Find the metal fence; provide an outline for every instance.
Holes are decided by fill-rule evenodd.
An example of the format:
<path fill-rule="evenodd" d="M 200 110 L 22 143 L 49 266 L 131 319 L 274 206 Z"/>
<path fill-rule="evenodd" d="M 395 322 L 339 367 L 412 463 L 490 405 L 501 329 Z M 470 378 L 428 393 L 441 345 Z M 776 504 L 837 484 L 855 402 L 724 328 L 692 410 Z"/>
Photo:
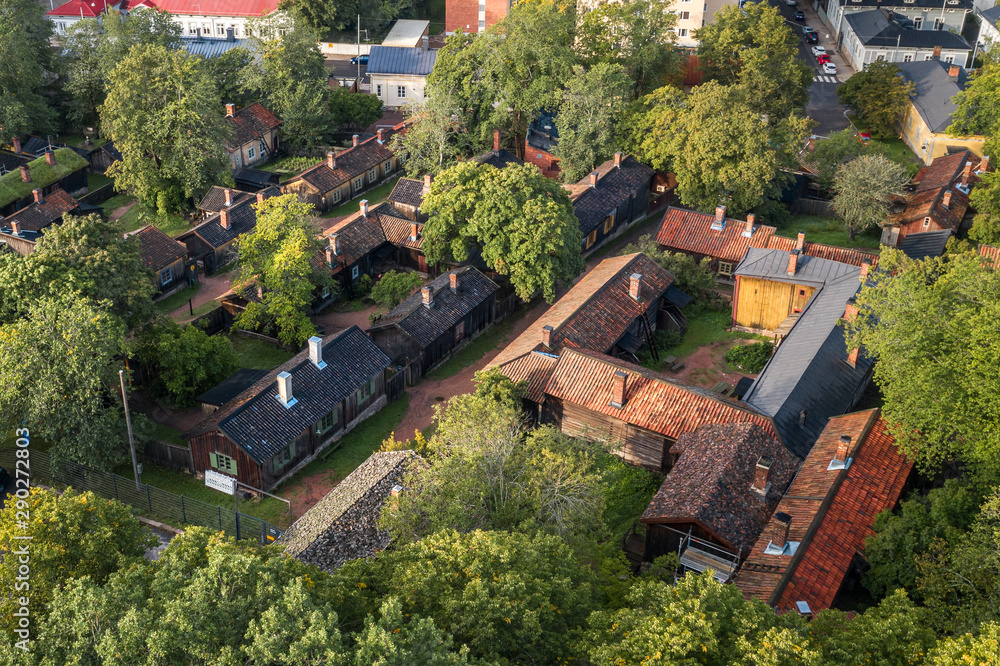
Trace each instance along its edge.
<path fill-rule="evenodd" d="M 232 507 L 227 508 L 207 503 L 145 484 L 138 490 L 134 480 L 111 473 L 93 470 L 73 462 L 65 461 L 57 465 L 52 464 L 48 452 L 32 450 L 30 455 L 31 477 L 70 486 L 81 492 L 87 491 L 128 504 L 169 524 L 178 525 L 184 524 L 202 526 L 223 531 L 240 539 L 252 539 L 262 543 L 269 543 L 281 535 L 282 530 L 260 519 L 237 511 Z M 1 449 L 0 454 L 0 465 L 8 469 L 14 469 L 15 449 Z"/>

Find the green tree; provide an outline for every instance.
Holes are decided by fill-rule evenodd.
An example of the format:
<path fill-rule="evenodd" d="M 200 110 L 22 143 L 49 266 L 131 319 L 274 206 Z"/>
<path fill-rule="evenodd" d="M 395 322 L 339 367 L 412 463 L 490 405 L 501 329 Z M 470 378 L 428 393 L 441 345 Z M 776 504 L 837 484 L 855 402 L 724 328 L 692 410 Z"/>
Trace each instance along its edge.
<path fill-rule="evenodd" d="M 444 169 L 459 159 L 473 155 L 478 147 L 467 130 L 465 122 L 466 116 L 459 108 L 451 92 L 439 91 L 426 99 L 409 105 L 406 109 L 408 123 L 406 132 L 394 134 L 390 142 L 392 149 L 399 154 L 405 156 L 404 168 L 407 176 L 418 178 L 426 174 L 436 176 Z"/>
<path fill-rule="evenodd" d="M 981 625 L 976 632 L 965 634 L 951 638 L 943 638 L 931 653 L 927 661 L 931 666 L 962 666 L 966 664 L 977 664 L 983 666 L 997 666 L 1000 662 L 1000 623 L 990 622 Z"/>
<path fill-rule="evenodd" d="M 814 149 L 809 161 L 817 170 L 817 181 L 823 188 L 828 190 L 833 189 L 836 172 L 843 165 L 862 155 L 880 155 L 898 163 L 905 169 L 913 168 L 912 174 L 907 171 L 908 175 L 915 175 L 915 165 L 911 162 L 904 162 L 896 160 L 886 144 L 876 140 L 871 140 L 863 143 L 858 140 L 853 129 L 847 129 L 831 133 L 824 139 L 816 139 Z"/>
<path fill-rule="evenodd" d="M 146 549 L 157 542 L 149 530 L 135 519 L 126 505 L 100 497 L 90 492 L 79 494 L 70 489 L 61 495 L 49 490 L 32 488 L 28 497 L 19 499 L 9 497 L 0 513 L 0 549 L 5 555 L 0 561 L 0 585 L 9 593 L 0 596 L 0 633 L 11 637 L 19 619 L 12 614 L 20 607 L 19 596 L 29 597 L 30 623 L 35 627 L 49 612 L 48 605 L 57 591 L 67 585 L 72 578 L 86 577 L 97 584 L 103 584 L 116 570 L 141 561 Z M 31 572 L 30 578 L 17 577 L 22 558 L 11 554 L 21 550 L 26 545 Z M 28 529 L 22 529 L 18 526 L 24 514 L 28 514 Z M 26 534 L 30 534 L 31 542 L 19 539 Z"/>
<path fill-rule="evenodd" d="M 952 117 L 952 124 L 947 131 L 949 135 L 962 136 L 976 135 L 988 137 L 987 154 L 993 154 L 988 151 L 994 147 L 993 143 L 1000 134 L 1000 63 L 992 62 L 973 73 L 968 85 L 954 97 L 957 108 Z"/>
<path fill-rule="evenodd" d="M 713 210 L 719 204 L 726 204 L 732 214 L 741 215 L 778 193 L 778 185 L 786 180 L 779 168 L 792 164 L 812 122 L 793 114 L 786 118 L 768 117 L 756 112 L 743 89 L 711 81 L 696 88 L 674 126 L 667 149 L 678 181 L 677 193 L 684 204 L 702 210 Z"/>
<path fill-rule="evenodd" d="M 702 28 L 695 30 L 695 36 L 699 41 L 699 60 L 708 79 L 729 86 L 737 86 L 743 90 L 748 106 L 757 114 L 765 114 L 773 120 L 785 118 L 792 114 L 802 114 L 809 97 L 808 90 L 814 75 L 813 69 L 798 57 L 799 39 L 786 23 L 778 8 L 763 2 L 749 2 L 742 5 L 728 4 L 717 11 L 713 20 Z"/>
<path fill-rule="evenodd" d="M 404 18 L 415 6 L 414 0 L 341 0 L 336 3 L 322 2 L 318 0 L 280 0 L 278 9 L 287 10 L 299 18 L 314 31 L 321 35 L 353 29 L 358 15 L 362 18 L 363 25 L 371 25 L 370 22 L 387 23 L 399 18 Z"/>
<path fill-rule="evenodd" d="M 683 253 L 664 250 L 649 234 L 640 237 L 637 243 L 630 243 L 620 252 L 620 256 L 641 252 L 665 269 L 674 277 L 673 285 L 697 300 L 701 299 L 716 286 L 715 272 L 711 269 L 711 260 L 705 256 L 700 262 L 689 255 Z"/>
<path fill-rule="evenodd" d="M 241 109 L 257 101 L 257 96 L 245 88 L 242 78 L 243 74 L 254 62 L 254 55 L 249 48 L 242 47 L 230 49 L 219 55 L 205 60 L 205 65 L 216 84 L 220 99 L 225 104 L 234 104 Z"/>
<path fill-rule="evenodd" d="M 857 232 L 880 225 L 887 219 L 893 201 L 904 194 L 910 179 L 903 168 L 882 155 L 865 154 L 837 168 L 833 184 L 836 193 L 832 201 L 834 212 L 844 220 L 850 239 L 853 240 Z"/>
<path fill-rule="evenodd" d="M 35 434 L 54 444 L 51 453 L 92 467 L 107 468 L 120 460 L 125 450 L 125 424 L 119 400 L 109 389 L 119 384 L 118 371 L 124 364 L 119 360 L 127 351 L 125 326 L 111 313 L 107 302 L 92 304 L 69 293 L 56 298 L 43 296 L 36 298 L 25 318 L 0 326 L 0 411 L 7 426 L 23 423 Z"/>
<path fill-rule="evenodd" d="M 166 396 L 175 404 L 181 406 L 192 404 L 196 396 L 224 380 L 240 366 L 231 341 L 223 335 L 209 336 L 202 330 L 193 325 L 180 326 L 171 320 L 165 319 L 143 332 L 137 351 L 138 359 L 143 366 L 150 370 L 151 384 L 156 393 Z"/>
<path fill-rule="evenodd" d="M 316 290 L 334 287 L 328 270 L 318 264 L 317 258 L 323 246 L 309 220 L 313 205 L 299 202 L 294 194 L 267 199 L 254 205 L 257 217 L 255 228 L 238 239 L 238 257 L 239 275 L 234 281 L 234 290 L 248 295 L 248 306 L 235 318 L 234 326 L 251 329 L 273 326 L 277 329 L 277 337 L 286 345 L 298 347 L 317 330 L 308 316 Z"/>
<path fill-rule="evenodd" d="M 860 121 L 873 136 L 884 137 L 895 137 L 897 132 L 896 125 L 900 121 L 910 102 L 910 96 L 914 90 L 914 83 L 905 81 L 898 64 L 883 60 L 876 60 L 865 65 L 863 70 L 855 74 L 837 88 L 838 97 L 842 103 L 848 105 L 859 117 Z"/>
<path fill-rule="evenodd" d="M 554 152 L 560 161 L 563 179 L 568 182 L 576 182 L 599 165 L 610 158 L 621 146 L 618 124 L 624 111 L 631 83 L 620 66 L 600 63 L 586 70 L 579 66 L 575 68 L 559 106 L 557 122 L 559 129 L 559 140 Z"/>
<path fill-rule="evenodd" d="M 373 616 L 366 617 L 364 629 L 355 637 L 357 645 L 352 662 L 353 666 L 386 666 L 393 664 L 420 666 L 443 666 L 451 664 L 463 664 L 476 663 L 469 658 L 468 646 L 455 646 L 451 635 L 437 628 L 432 618 L 404 617 L 399 599 L 389 597 L 379 610 L 377 621 Z"/>
<path fill-rule="evenodd" d="M 67 216 L 62 224 L 51 226 L 41 237 L 32 253 L 23 258 L 11 253 L 0 255 L 0 281 L 8 287 L 0 299 L 0 321 L 11 321 L 26 314 L 39 297 L 59 298 L 69 294 L 92 304 L 107 303 L 102 308 L 121 319 L 130 330 L 147 322 L 153 314 L 152 297 L 155 291 L 150 270 L 142 263 L 138 239 L 133 236 L 123 237 L 121 223 L 105 220 L 97 214 L 84 216 Z"/>
<path fill-rule="evenodd" d="M 189 56 L 182 50 L 172 50 L 160 45 L 137 45 L 118 63 L 109 75 L 107 97 L 100 110 L 104 135 L 115 142 L 123 158 L 108 169 L 118 191 L 134 193 L 147 208 L 162 212 L 179 210 L 183 199 L 191 199 L 199 195 L 212 183 L 227 177 L 230 163 L 224 148 L 229 129 L 224 120 L 223 108 L 213 81 L 200 58 Z"/>
<path fill-rule="evenodd" d="M 583 270 L 584 263 L 580 253 L 582 241 L 576 217 L 566 191 L 554 181 L 545 177 L 533 166 L 510 165 L 502 169 L 466 161 L 446 170 L 435 179 L 423 201 L 422 210 L 430 216 L 424 228 L 424 251 L 429 264 L 438 264 L 446 260 L 467 261 L 478 251 L 488 267 L 509 278 L 521 300 L 529 300 L 539 289 L 548 303 L 554 302 L 557 281 L 570 281 Z"/>
<path fill-rule="evenodd" d="M 348 88 L 338 86 L 330 91 L 330 108 L 333 115 L 333 123 L 335 127 L 359 130 L 363 130 L 381 119 L 383 112 L 382 101 L 377 96 L 352 93 Z"/>
<path fill-rule="evenodd" d="M 680 53 L 676 45 L 676 13 L 671 10 L 672 3 L 664 0 L 628 0 L 624 2 L 601 3 L 583 15 L 578 28 L 577 48 L 582 60 L 589 65 L 600 63 L 620 65 L 631 79 L 630 97 L 637 97 L 653 91 L 679 75 Z"/>
<path fill-rule="evenodd" d="M 1000 172 L 986 172 L 979 175 L 980 180 L 972 189 L 969 196 L 971 204 L 976 213 L 969 237 L 979 242 L 995 246 L 1000 245 Z"/>
<path fill-rule="evenodd" d="M 641 161 L 650 165 L 658 171 L 668 172 L 673 170 L 672 162 L 671 141 L 678 119 L 686 107 L 688 96 L 682 89 L 666 85 L 633 102 L 627 110 L 621 124 L 625 149 Z"/>
<path fill-rule="evenodd" d="M 377 305 L 386 310 L 391 310 L 411 294 L 423 281 L 419 274 L 415 272 L 398 272 L 391 269 L 381 277 L 371 290 L 370 297 Z"/>
<path fill-rule="evenodd" d="M 5 143 L 11 137 L 33 132 L 52 132 L 55 128 L 55 114 L 47 98 L 48 76 L 53 70 L 53 51 L 49 41 L 52 34 L 52 23 L 45 16 L 42 6 L 31 0 L 1 0 L 0 5 L 0 93 L 0 125 Z"/>
<path fill-rule="evenodd" d="M 874 378 L 884 397 L 883 412 L 900 449 L 923 469 L 932 473 L 946 461 L 961 460 L 972 477 L 994 484 L 1000 477 L 1000 438 L 996 432 L 994 415 L 1000 410 L 1000 390 L 993 368 L 1000 355 L 1000 319 L 996 294 L 1000 293 L 1000 274 L 983 265 L 977 254 L 969 253 L 916 262 L 895 250 L 883 249 L 877 271 L 856 297 L 860 314 L 847 324 L 849 348 L 862 347 L 876 359 Z M 925 397 L 931 390 L 938 399 L 928 402 Z"/>

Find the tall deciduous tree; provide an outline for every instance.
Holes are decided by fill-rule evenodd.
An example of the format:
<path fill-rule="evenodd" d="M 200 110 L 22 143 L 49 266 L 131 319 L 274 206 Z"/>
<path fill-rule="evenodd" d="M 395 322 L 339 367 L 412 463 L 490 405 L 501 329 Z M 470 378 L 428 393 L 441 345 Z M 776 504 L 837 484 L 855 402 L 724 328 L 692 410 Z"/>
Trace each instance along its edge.
<path fill-rule="evenodd" d="M 308 316 L 316 290 L 333 286 L 329 270 L 319 265 L 318 259 L 323 245 L 308 219 L 313 205 L 299 202 L 294 194 L 277 197 L 272 197 L 254 205 L 257 212 L 256 228 L 238 239 L 238 262 L 240 273 L 233 285 L 237 292 L 246 293 L 249 301 L 245 310 L 236 317 L 235 325 L 249 329 L 272 326 L 276 327 L 278 337 L 285 345 L 298 346 L 315 333 L 315 328 Z"/>
<path fill-rule="evenodd" d="M 910 97 L 914 89 L 914 84 L 903 79 L 901 71 L 897 64 L 883 60 L 876 60 L 865 65 L 863 70 L 855 74 L 836 89 L 841 102 L 848 105 L 859 117 L 864 126 L 873 136 L 894 137 L 897 131 L 896 126 L 901 120 L 910 102 Z"/>
<path fill-rule="evenodd" d="M 46 97 L 47 78 L 53 69 L 53 53 L 49 40 L 52 34 L 52 24 L 44 15 L 44 10 L 38 3 L 31 0 L 1 0 L 0 5 L 0 135 L 6 143 L 11 137 L 31 132 L 49 132 L 55 130 L 55 114 Z"/>
<path fill-rule="evenodd" d="M 578 66 L 568 83 L 559 106 L 557 125 L 559 129 L 559 140 L 554 152 L 559 157 L 563 178 L 569 182 L 575 182 L 612 156 L 621 147 L 619 125 L 632 84 L 620 66 L 599 63 L 588 69 Z"/>
<path fill-rule="evenodd" d="M 209 336 L 195 325 L 179 326 L 171 320 L 165 319 L 145 331 L 139 342 L 137 354 L 139 360 L 150 372 L 150 382 L 154 391 L 169 398 L 174 403 L 181 406 L 193 404 L 195 396 L 224 380 L 240 366 L 230 339 L 221 335 Z"/>
<path fill-rule="evenodd" d="M 824 139 L 816 139 L 813 153 L 809 160 L 817 170 L 817 181 L 824 189 L 833 189 L 836 171 L 843 165 L 862 155 L 880 155 L 897 162 L 907 170 L 912 170 L 912 175 L 916 174 L 916 165 L 911 161 L 895 159 L 885 143 L 875 140 L 860 142 L 851 128 L 839 131 L 831 133 Z"/>
<path fill-rule="evenodd" d="M 250 49 L 243 47 L 232 48 L 217 56 L 206 60 L 205 64 L 215 82 L 221 101 L 225 104 L 234 104 L 241 108 L 249 105 L 258 100 L 258 96 L 255 91 L 248 91 L 244 85 L 242 77 L 244 73 L 254 62 L 254 54 Z"/>
<path fill-rule="evenodd" d="M 399 272 L 391 270 L 383 275 L 371 290 L 370 297 L 375 303 L 386 310 L 391 310 L 410 295 L 423 281 L 419 274 L 414 272 Z"/>
<path fill-rule="evenodd" d="M 418 178 L 427 174 L 436 175 L 459 158 L 472 156 L 478 145 L 467 130 L 465 113 L 459 108 L 457 100 L 450 91 L 442 89 L 426 99 L 408 106 L 406 111 L 409 122 L 406 132 L 394 134 L 391 140 L 393 150 L 406 157 L 404 168 L 408 176 Z"/>
<path fill-rule="evenodd" d="M 978 255 L 970 253 L 914 262 L 898 251 L 885 249 L 880 257 L 879 270 L 856 297 L 860 313 L 848 326 L 850 348 L 860 346 L 877 359 L 874 377 L 884 396 L 883 412 L 901 449 L 926 470 L 936 470 L 943 461 L 962 460 L 971 475 L 995 484 L 1000 477 L 1000 439 L 994 418 L 1000 409 L 1000 395 L 994 359 L 1000 358 L 1000 273 L 982 265 Z M 938 396 L 928 403 L 926 395 Z"/>
<path fill-rule="evenodd" d="M 126 330 L 120 319 L 108 312 L 109 303 L 92 304 L 68 293 L 56 298 L 37 297 L 24 318 L 0 326 L 0 411 L 5 426 L 12 428 L 21 423 L 53 444 L 52 454 L 94 467 L 107 468 L 120 461 L 126 452 L 124 415 L 117 397 L 110 390 L 119 383 L 118 371 L 124 364 L 120 359 L 127 353 Z"/>
<path fill-rule="evenodd" d="M 122 224 L 105 220 L 96 214 L 85 216 L 67 216 L 62 224 L 50 226 L 39 240 L 34 252 L 24 257 L 9 253 L 0 256 L 0 282 L 7 286 L 0 298 L 0 321 L 11 321 L 25 315 L 39 297 L 57 298 L 69 294 L 79 301 L 92 304 L 103 303 L 101 307 L 120 319 L 131 329 L 146 323 L 153 314 L 152 297 L 155 291 L 150 270 L 142 263 L 138 240 L 135 236 L 123 237 Z"/>
<path fill-rule="evenodd" d="M 680 53 L 676 46 L 676 14 L 672 9 L 672 3 L 666 0 L 628 0 L 624 2 L 600 3 L 582 16 L 578 30 L 577 48 L 582 59 L 588 64 L 613 63 L 621 66 L 631 79 L 630 93 L 633 98 L 646 94 L 679 76 Z"/>
<path fill-rule="evenodd" d="M 670 86 L 664 86 L 633 102 L 628 109 L 621 124 L 622 128 L 624 147 L 639 160 L 650 165 L 659 171 L 673 171 L 670 144 L 677 122 L 687 103 L 687 96 L 682 89 Z"/>
<path fill-rule="evenodd" d="M 132 192 L 149 208 L 161 211 L 175 211 L 183 207 L 183 200 L 195 198 L 212 183 L 228 176 L 229 159 L 224 148 L 229 129 L 225 123 L 222 104 L 214 83 L 200 58 L 189 56 L 182 50 L 172 50 L 160 45 L 138 45 L 133 47 L 111 72 L 108 82 L 107 98 L 100 108 L 104 134 L 115 143 L 123 158 L 108 169 L 119 191 Z"/>
<path fill-rule="evenodd" d="M 721 203 L 727 205 L 733 213 L 742 214 L 761 204 L 769 196 L 775 196 L 782 177 L 780 168 L 791 164 L 808 131 L 811 121 L 793 114 L 787 117 L 769 117 L 755 111 L 743 88 L 736 86 L 724 86 L 711 81 L 696 88 L 674 126 L 668 149 L 678 182 L 677 193 L 684 204 L 703 210 L 711 210 Z"/>
<path fill-rule="evenodd" d="M 956 136 L 973 135 L 985 136 L 994 140 L 1000 136 L 1000 63 L 992 62 L 973 73 L 967 86 L 954 97 L 957 107 L 952 117 L 952 124 L 948 129 L 948 133 Z M 993 147 L 988 145 L 987 154 Z M 995 48 L 991 51 L 1000 51 Z"/>
<path fill-rule="evenodd" d="M 880 225 L 888 216 L 892 201 L 905 193 L 905 188 L 909 181 L 905 170 L 898 164 L 881 155 L 875 154 L 865 154 L 850 161 L 837 169 L 833 185 L 836 192 L 832 202 L 834 211 L 844 220 L 849 234 L 849 238 L 853 240 L 857 232 Z"/>
<path fill-rule="evenodd" d="M 980 174 L 980 180 L 972 189 L 970 193 L 970 201 L 976 213 L 969 237 L 979 242 L 995 246 L 1000 245 L 1000 172 L 994 171 Z"/>
<path fill-rule="evenodd" d="M 390 22 L 406 15 L 415 5 L 413 0 L 341 0 L 336 3 L 324 2 L 317 0 L 282 0 L 279 4 L 279 9 L 288 10 L 321 36 L 334 32 L 346 30 L 350 33 L 356 24 L 357 18 L 360 14 L 363 27 L 375 23 Z"/>
<path fill-rule="evenodd" d="M 787 25 L 778 8 L 763 2 L 747 2 L 742 5 L 728 4 L 718 11 L 711 23 L 695 31 L 696 38 L 700 41 L 699 60 L 707 77 L 724 85 L 740 86 L 745 92 L 749 107 L 759 114 L 766 114 L 773 119 L 784 118 L 793 113 L 802 113 L 808 98 L 808 90 L 814 75 L 813 70 L 797 56 L 799 39 Z"/>
<path fill-rule="evenodd" d="M 583 270 L 584 263 L 580 253 L 582 239 L 574 212 L 566 191 L 554 181 L 546 178 L 533 166 L 510 165 L 502 169 L 465 161 L 445 171 L 433 183 L 421 207 L 430 217 L 424 228 L 424 251 L 429 263 L 436 264 L 448 260 L 465 261 L 479 253 L 490 268 L 508 277 L 520 298 L 527 301 L 539 290 L 548 302 L 554 302 L 557 281 L 570 281 Z"/>

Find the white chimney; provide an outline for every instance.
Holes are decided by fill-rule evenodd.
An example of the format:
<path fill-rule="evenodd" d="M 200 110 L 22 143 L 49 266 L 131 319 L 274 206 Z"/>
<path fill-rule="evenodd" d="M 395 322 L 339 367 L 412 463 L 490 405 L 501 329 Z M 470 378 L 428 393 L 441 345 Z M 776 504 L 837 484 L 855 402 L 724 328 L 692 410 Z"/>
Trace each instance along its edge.
<path fill-rule="evenodd" d="M 311 362 L 319 369 L 325 368 L 327 364 L 322 357 L 322 338 L 317 336 L 313 336 L 308 339 L 309 357 Z"/>
<path fill-rule="evenodd" d="M 275 397 L 288 409 L 298 402 L 293 396 L 292 391 L 292 375 L 287 372 L 282 372 L 277 375 L 278 395 Z"/>

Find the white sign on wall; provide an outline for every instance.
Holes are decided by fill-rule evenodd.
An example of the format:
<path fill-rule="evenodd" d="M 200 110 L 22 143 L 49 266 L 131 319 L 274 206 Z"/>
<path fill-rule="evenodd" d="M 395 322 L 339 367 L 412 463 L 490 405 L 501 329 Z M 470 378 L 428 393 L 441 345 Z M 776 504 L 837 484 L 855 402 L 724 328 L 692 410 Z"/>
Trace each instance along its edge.
<path fill-rule="evenodd" d="M 236 491 L 237 485 L 236 479 L 230 476 L 211 470 L 205 470 L 205 485 L 216 490 L 226 493 L 230 495 L 234 495 Z"/>

